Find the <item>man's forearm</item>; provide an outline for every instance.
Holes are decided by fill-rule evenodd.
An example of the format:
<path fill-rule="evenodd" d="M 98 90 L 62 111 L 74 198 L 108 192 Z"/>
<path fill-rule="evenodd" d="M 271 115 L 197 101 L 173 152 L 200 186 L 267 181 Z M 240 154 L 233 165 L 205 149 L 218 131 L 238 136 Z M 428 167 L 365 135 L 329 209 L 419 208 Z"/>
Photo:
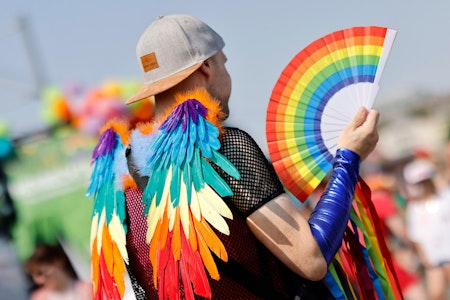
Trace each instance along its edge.
<path fill-rule="evenodd" d="M 308 221 L 313 235 L 317 241 L 320 248 L 328 264 L 330 263 L 341 245 L 344 232 L 348 222 L 355 188 L 359 175 L 360 157 L 355 153 L 346 149 L 338 149 L 333 167 L 333 171 L 326 189 L 311 215 Z"/>

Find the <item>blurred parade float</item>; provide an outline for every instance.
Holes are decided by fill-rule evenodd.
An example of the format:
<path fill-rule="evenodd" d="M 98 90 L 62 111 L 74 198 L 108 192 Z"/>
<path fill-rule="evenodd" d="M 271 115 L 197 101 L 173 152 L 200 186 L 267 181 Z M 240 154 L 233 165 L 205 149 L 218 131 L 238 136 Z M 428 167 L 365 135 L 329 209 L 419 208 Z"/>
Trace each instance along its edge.
<path fill-rule="evenodd" d="M 48 128 L 44 131 L 32 133 L 28 136 L 14 141 L 14 155 L 4 162 L 4 169 L 8 178 L 8 187 L 17 215 L 17 219 L 11 231 L 13 240 L 19 259 L 23 260 L 29 257 L 38 242 L 52 243 L 61 242 L 81 260 L 89 261 L 89 241 L 92 205 L 92 201 L 85 196 L 91 170 L 91 158 L 101 127 L 112 117 L 126 118 L 132 127 L 137 122 L 149 120 L 152 115 L 153 104 L 151 99 L 127 106 L 124 105 L 125 100 L 139 88 L 139 84 L 132 82 L 108 81 L 96 88 L 84 88 L 78 85 L 72 85 L 65 88 L 48 87 L 41 94 L 42 109 L 40 113 Z"/>

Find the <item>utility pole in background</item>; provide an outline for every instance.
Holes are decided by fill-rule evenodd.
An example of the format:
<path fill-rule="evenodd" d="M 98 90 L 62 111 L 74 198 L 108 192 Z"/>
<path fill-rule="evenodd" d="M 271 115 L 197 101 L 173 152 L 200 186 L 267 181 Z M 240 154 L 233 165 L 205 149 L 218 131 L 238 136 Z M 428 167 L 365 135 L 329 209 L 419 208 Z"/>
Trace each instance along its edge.
<path fill-rule="evenodd" d="M 0 70 L 0 122 L 6 124 L 10 137 L 16 143 L 35 135 L 48 131 L 48 126 L 43 121 L 39 113 L 41 106 L 41 98 L 42 92 L 48 83 L 46 74 L 36 42 L 34 28 L 27 15 L 19 15 L 12 20 L 9 25 L 0 25 L 0 53 L 7 53 L 0 56 L 1 61 Z M 8 51 L 2 52 L 3 48 Z"/>
<path fill-rule="evenodd" d="M 17 17 L 16 18 L 12 25 L 0 28 L 0 39 L 12 35 L 18 35 L 22 41 L 26 56 L 25 59 L 31 73 L 32 82 L 24 82 L 13 79 L 11 77 L 4 74 L 0 74 L 0 90 L 5 90 L 13 93 L 24 99 L 39 99 L 39 94 L 46 83 L 46 77 L 36 45 L 30 25 L 30 23 L 27 17 L 22 15 Z M 20 56 L 14 59 L 21 59 Z"/>

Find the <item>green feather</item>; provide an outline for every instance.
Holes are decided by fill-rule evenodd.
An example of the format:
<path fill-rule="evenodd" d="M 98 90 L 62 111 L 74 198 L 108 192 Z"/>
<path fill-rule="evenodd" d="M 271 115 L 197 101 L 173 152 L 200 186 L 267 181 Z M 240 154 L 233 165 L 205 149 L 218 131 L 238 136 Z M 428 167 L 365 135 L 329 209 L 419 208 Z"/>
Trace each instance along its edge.
<path fill-rule="evenodd" d="M 180 168 L 173 163 L 171 164 L 172 168 L 172 176 L 170 184 L 170 196 L 173 208 L 179 205 L 180 192 L 181 182 L 180 183 L 181 179 Z"/>
<path fill-rule="evenodd" d="M 210 158 L 212 162 L 213 162 L 222 169 L 229 175 L 236 179 L 240 180 L 240 174 L 236 167 L 223 155 L 217 151 L 213 151 L 211 158 Z"/>
<path fill-rule="evenodd" d="M 202 165 L 203 175 L 206 183 L 210 185 L 220 196 L 224 197 L 233 195 L 232 191 L 228 185 L 217 173 L 210 164 L 210 163 L 205 160 L 202 160 Z"/>

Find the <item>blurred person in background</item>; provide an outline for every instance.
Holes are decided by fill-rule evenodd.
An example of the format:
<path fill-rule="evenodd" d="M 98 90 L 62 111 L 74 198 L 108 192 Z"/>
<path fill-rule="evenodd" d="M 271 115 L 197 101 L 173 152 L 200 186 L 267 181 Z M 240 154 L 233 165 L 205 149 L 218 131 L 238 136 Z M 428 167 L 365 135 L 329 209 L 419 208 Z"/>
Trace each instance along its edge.
<path fill-rule="evenodd" d="M 26 271 L 32 279 L 35 285 L 30 294 L 30 300 L 52 299 L 65 300 L 73 299 L 82 300 L 87 300 L 92 298 L 91 293 L 91 285 L 87 282 L 80 280 L 77 275 L 69 259 L 61 245 L 39 244 L 36 247 L 31 257 L 26 261 L 25 266 Z"/>
<path fill-rule="evenodd" d="M 449 140 L 446 141 L 443 146 L 443 150 L 439 161 L 439 166 L 437 178 L 436 183 L 437 181 L 437 186 L 438 190 L 450 193 L 450 137 L 449 135 Z M 450 136 L 450 131 L 449 134 Z"/>
<path fill-rule="evenodd" d="M 14 144 L 9 135 L 8 128 L 6 124 L 0 122 L 0 299 L 25 299 L 26 295 L 24 288 L 26 285 L 26 277 L 20 264 L 12 243 L 12 230 L 17 221 L 17 214 L 13 199 L 10 193 L 8 176 L 5 170 L 5 166 L 11 159 L 15 158 L 15 153 Z"/>
<path fill-rule="evenodd" d="M 16 220 L 16 211 L 14 205 L 13 200 L 10 194 L 8 184 L 8 178 L 6 173 L 4 167 L 7 161 L 13 157 L 14 153 L 14 147 L 13 143 L 9 137 L 8 134 L 7 126 L 3 124 L 0 124 L 0 236 L 10 239 L 11 237 L 11 230 Z"/>
<path fill-rule="evenodd" d="M 426 295 L 426 291 L 421 281 L 421 275 L 419 271 L 419 262 L 413 246 L 409 240 L 407 234 L 403 208 L 397 204 L 396 198 L 398 197 L 399 193 L 396 189 L 397 184 L 396 179 L 393 175 L 383 171 L 377 171 L 367 176 L 366 181 L 372 191 L 371 198 L 381 222 L 381 232 L 385 239 L 386 243 L 392 254 L 393 263 L 402 292 L 406 300 L 418 300 L 427 299 Z"/>
<path fill-rule="evenodd" d="M 410 162 L 404 167 L 403 172 L 407 200 L 406 213 L 406 220 L 408 237 L 414 244 L 425 272 L 425 278 L 429 300 L 446 299 L 446 292 L 450 285 L 450 237 L 449 233 L 450 225 L 450 201 L 446 199 L 439 193 L 433 178 L 436 174 L 436 169 L 433 163 L 429 159 L 420 157 Z"/>

